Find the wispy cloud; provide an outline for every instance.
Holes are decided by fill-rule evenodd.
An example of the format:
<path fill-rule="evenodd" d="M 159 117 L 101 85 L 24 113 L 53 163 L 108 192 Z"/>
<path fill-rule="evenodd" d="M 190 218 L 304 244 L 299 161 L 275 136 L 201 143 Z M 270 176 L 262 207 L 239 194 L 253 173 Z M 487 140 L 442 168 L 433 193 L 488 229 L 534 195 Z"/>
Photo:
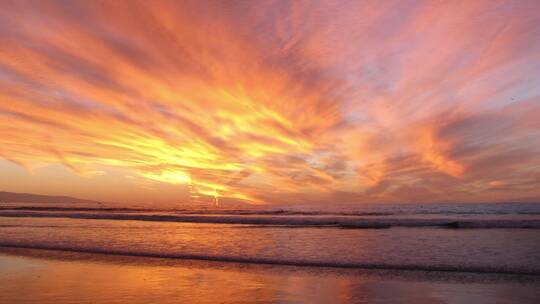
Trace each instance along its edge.
<path fill-rule="evenodd" d="M 192 197 L 214 201 L 214 197 L 258 203 L 270 202 L 391 201 L 471 201 L 520 200 L 540 197 L 540 191 L 530 185 L 540 182 L 540 13 L 538 1 L 475 1 L 471 2 L 397 1 L 274 1 L 270 2 L 190 1 L 69 1 L 3 1 L 0 8 L 0 157 L 29 168 L 58 163 L 98 181 L 109 167 L 118 167 L 146 180 L 187 185 Z"/>

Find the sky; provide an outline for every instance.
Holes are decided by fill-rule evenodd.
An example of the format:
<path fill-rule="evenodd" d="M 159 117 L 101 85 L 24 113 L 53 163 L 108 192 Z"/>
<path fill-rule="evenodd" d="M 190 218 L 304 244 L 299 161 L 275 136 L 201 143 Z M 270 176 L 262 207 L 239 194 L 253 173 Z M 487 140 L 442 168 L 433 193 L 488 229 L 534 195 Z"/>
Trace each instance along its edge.
<path fill-rule="evenodd" d="M 18 1 L 0 1 L 0 190 L 62 195 L 108 201 L 164 204 L 241 202 L 253 204 L 320 204 L 398 202 L 469 202 L 540 201 L 540 1 L 509 1 L 390 1 Z"/>

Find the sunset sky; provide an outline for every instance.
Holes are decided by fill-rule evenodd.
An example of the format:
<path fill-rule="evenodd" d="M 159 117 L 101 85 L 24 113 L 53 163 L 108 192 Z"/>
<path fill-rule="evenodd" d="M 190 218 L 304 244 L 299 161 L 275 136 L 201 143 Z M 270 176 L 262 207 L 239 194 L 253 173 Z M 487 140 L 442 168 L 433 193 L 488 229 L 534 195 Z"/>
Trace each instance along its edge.
<path fill-rule="evenodd" d="M 64 195 L 100 200 L 134 203 L 202 203 L 239 201 L 256 204 L 272 203 L 455 202 L 540 201 L 540 1 L 226 1 L 5 1 L 0 1 L 0 191 Z"/>

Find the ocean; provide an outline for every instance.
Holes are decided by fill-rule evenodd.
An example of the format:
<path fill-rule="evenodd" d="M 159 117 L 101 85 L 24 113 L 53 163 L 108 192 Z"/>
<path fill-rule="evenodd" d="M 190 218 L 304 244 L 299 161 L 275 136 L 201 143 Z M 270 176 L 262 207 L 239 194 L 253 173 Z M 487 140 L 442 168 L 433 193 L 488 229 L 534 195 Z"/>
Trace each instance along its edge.
<path fill-rule="evenodd" d="M 536 298 L 540 280 L 540 208 L 539 204 L 513 203 L 486 204 L 385 204 L 349 206 L 335 206 L 331 209 L 302 206 L 288 207 L 263 207 L 240 209 L 195 208 L 185 209 L 119 208 L 112 206 L 74 206 L 11 204 L 0 205 L 0 247 L 7 252 L 25 252 L 48 252 L 59 252 L 113 257 L 117 260 L 138 258 L 174 261 L 195 261 L 257 267 L 308 269 L 310 274 L 322 272 L 373 271 L 380 273 L 416 273 L 425 280 L 426 274 L 435 273 L 437 280 L 445 280 L 465 274 L 477 276 L 475 280 L 500 281 L 534 285 L 529 290 L 528 299 Z"/>

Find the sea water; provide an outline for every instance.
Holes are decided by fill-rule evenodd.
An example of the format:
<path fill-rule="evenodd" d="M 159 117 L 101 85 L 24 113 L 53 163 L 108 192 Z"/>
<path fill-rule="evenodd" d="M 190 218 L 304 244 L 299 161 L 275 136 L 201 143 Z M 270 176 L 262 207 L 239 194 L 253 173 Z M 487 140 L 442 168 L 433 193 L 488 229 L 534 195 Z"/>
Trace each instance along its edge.
<path fill-rule="evenodd" d="M 440 204 L 436 205 L 388 204 L 333 207 L 325 209 L 305 206 L 299 207 L 235 209 L 157 209 L 60 206 L 29 206 L 24 204 L 3 206 L 0 211 L 0 246 L 14 248 L 51 249 L 64 251 L 167 258 L 317 267 L 337 267 L 377 269 L 498 273 L 540 275 L 540 207 L 536 204 Z"/>

